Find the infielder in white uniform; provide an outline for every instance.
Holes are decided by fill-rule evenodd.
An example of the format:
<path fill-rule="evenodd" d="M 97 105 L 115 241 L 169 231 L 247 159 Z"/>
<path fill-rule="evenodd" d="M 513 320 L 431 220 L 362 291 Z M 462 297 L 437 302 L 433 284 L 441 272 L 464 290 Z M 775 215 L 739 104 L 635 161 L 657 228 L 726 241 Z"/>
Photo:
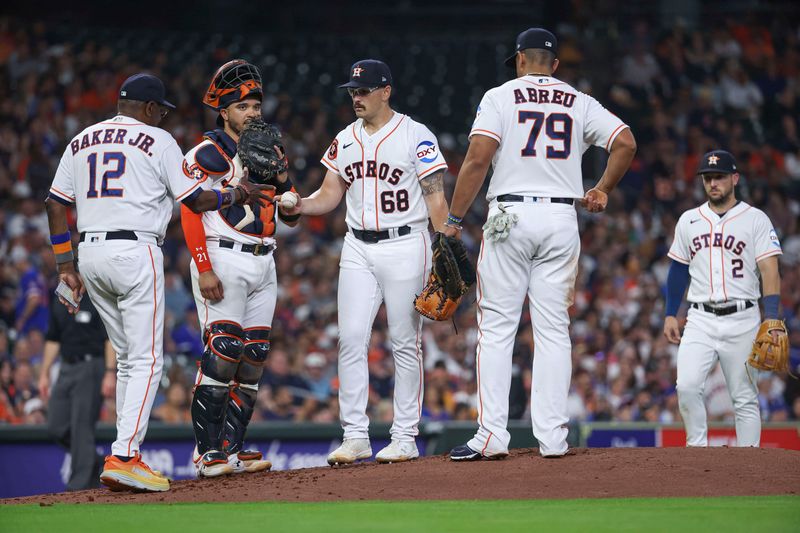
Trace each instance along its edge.
<path fill-rule="evenodd" d="M 394 414 L 391 444 L 377 453 L 376 460 L 383 463 L 406 461 L 420 456 L 415 443 L 423 400 L 423 363 L 421 349 L 422 318 L 414 309 L 414 299 L 426 283 L 430 268 L 431 258 L 428 217 L 436 230 L 441 230 L 447 214 L 447 206 L 443 192 L 443 174 L 447 165 L 429 128 L 391 109 L 392 78 L 388 65 L 376 60 L 363 60 L 352 65 L 349 82 L 340 86 L 350 91 L 357 120 L 337 135 L 321 162 L 328 169 L 321 188 L 300 203 L 294 212 L 310 215 L 320 215 L 332 211 L 346 195 L 348 233 L 342 250 L 338 291 L 340 409 L 345 441 L 327 457 L 329 464 L 346 464 L 373 456 L 368 433 L 367 405 L 369 384 L 367 351 L 372 325 L 381 303 L 385 303 L 395 365 Z"/>
<path fill-rule="evenodd" d="M 159 491 L 169 490 L 169 480 L 150 469 L 141 459 L 139 449 L 146 432 L 151 408 L 159 383 L 163 362 L 164 279 L 162 254 L 159 247 L 171 217 L 174 198 L 197 212 L 268 197 L 260 191 L 271 187 L 250 185 L 248 181 L 236 188 L 216 192 L 200 190 L 201 181 L 182 170 L 183 154 L 172 136 L 157 126 L 173 105 L 166 101 L 163 82 L 154 76 L 139 73 L 127 79 L 120 89 L 117 116 L 89 127 L 77 135 L 66 149 L 58 167 L 46 204 L 53 247 L 58 262 L 59 278 L 71 288 L 76 302 L 86 289 L 100 313 L 117 356 L 117 438 L 112 445 L 112 454 L 106 458 L 100 481 L 115 490 L 127 489 Z M 77 211 L 77 225 L 80 232 L 80 277 L 74 267 L 71 236 L 67 225 L 66 208 L 74 204 Z M 78 307 L 67 305 L 73 313 Z"/>
<path fill-rule="evenodd" d="M 708 202 L 683 214 L 676 225 L 673 243 L 668 254 L 673 261 L 668 274 L 666 312 L 664 334 L 671 343 L 679 344 L 677 368 L 677 389 L 680 409 L 687 433 L 687 446 L 707 446 L 707 417 L 703 395 L 705 381 L 716 362 L 720 363 L 735 411 L 735 425 L 738 446 L 759 446 L 761 427 L 756 383 L 748 374 L 746 364 L 761 322 L 757 301 L 762 292 L 765 319 L 778 319 L 780 283 L 777 257 L 782 251 L 777 235 L 767 215 L 762 211 L 736 199 L 734 189 L 739 179 L 733 155 L 717 149 L 704 155 L 699 168 Z M 688 319 L 682 338 L 676 316 L 690 277 Z M 759 289 L 759 272 L 763 286 Z"/>
<path fill-rule="evenodd" d="M 271 203 L 263 206 L 235 205 L 216 211 L 199 214 L 182 205 L 181 216 L 185 239 L 193 258 L 190 266 L 193 292 L 204 342 L 206 346 L 198 373 L 191 408 L 197 446 L 193 458 L 199 476 L 212 477 L 233 472 L 259 472 L 271 467 L 258 450 L 245 450 L 243 442 L 255 406 L 259 383 L 270 348 L 271 325 L 277 298 L 276 268 L 273 253 L 275 246 L 275 206 Z M 204 104 L 219 112 L 217 123 L 222 127 L 205 133 L 205 139 L 186 154 L 184 166 L 204 180 L 204 186 L 219 189 L 239 181 L 244 172 L 236 146 L 246 122 L 261 119 L 262 91 L 261 75 L 255 66 L 242 60 L 232 60 L 218 69 L 204 98 Z M 269 181 L 280 194 L 292 190 L 292 184 L 285 172 Z M 279 216 L 289 225 L 296 225 L 300 215 L 289 217 L 279 212 Z M 266 179 L 251 175 L 251 180 L 260 182 Z"/>
<path fill-rule="evenodd" d="M 470 145 L 456 184 L 445 235 L 460 236 L 460 223 L 484 181 L 490 164 L 495 168 L 488 189 L 489 212 L 477 266 L 478 322 L 479 334 L 476 357 L 478 389 L 478 432 L 469 442 L 450 451 L 451 460 L 475 460 L 484 457 L 506 457 L 510 438 L 507 428 L 513 346 L 525 297 L 529 298 L 535 347 L 531 404 L 533 432 L 543 457 L 563 456 L 567 451 L 567 400 L 571 375 L 571 350 L 568 309 L 572 303 L 580 248 L 575 202 L 577 198 L 591 213 L 605 210 L 608 196 L 629 166 L 635 153 L 635 140 L 626 125 L 591 97 L 552 76 L 558 65 L 556 36 L 546 30 L 534 27 L 519 34 L 515 53 L 505 63 L 516 68 L 517 78 L 488 91 L 482 99 L 470 135 Z M 591 144 L 611 151 L 607 166 L 598 184 L 584 195 L 581 172 L 581 156 Z"/>

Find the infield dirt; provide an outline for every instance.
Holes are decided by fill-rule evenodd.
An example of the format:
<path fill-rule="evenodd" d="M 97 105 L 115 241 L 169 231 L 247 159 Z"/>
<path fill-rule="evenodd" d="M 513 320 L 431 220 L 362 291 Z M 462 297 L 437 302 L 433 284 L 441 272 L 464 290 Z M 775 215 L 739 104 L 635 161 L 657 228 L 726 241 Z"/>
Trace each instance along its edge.
<path fill-rule="evenodd" d="M 536 449 L 513 450 L 505 460 L 453 463 L 445 456 L 426 457 L 407 463 L 382 465 L 367 463 L 338 467 L 314 468 L 173 482 L 171 490 L 165 493 L 114 493 L 104 489 L 0 500 L 2 504 L 105 503 L 121 503 L 271 501 L 308 502 L 356 500 L 564 499 L 581 498 L 800 495 L 800 451 L 744 448 L 616 448 L 612 449 L 576 449 L 559 459 L 542 459 Z"/>

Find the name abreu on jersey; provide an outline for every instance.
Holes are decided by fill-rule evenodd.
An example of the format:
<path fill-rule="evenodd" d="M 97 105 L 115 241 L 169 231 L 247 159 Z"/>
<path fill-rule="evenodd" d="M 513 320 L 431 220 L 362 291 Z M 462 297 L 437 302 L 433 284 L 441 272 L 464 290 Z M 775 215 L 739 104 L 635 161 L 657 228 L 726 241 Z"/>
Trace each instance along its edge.
<path fill-rule="evenodd" d="M 206 133 L 203 141 L 186 154 L 183 164 L 184 174 L 205 181 L 204 189 L 220 189 L 226 186 L 235 186 L 243 175 L 243 167 L 240 159 L 236 153 L 236 143 L 221 128 Z M 207 240 L 217 240 L 222 239 L 251 244 L 274 242 L 275 225 L 275 205 L 268 202 L 266 206 L 233 205 L 217 211 L 204 212 L 202 218 Z M 274 191 L 268 191 L 267 195 L 274 196 Z"/>

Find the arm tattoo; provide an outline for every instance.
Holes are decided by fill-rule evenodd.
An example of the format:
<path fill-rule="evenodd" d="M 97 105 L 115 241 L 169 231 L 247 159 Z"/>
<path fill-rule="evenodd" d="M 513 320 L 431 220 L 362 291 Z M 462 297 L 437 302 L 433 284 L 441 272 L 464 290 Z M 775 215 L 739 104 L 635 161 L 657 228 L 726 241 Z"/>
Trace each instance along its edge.
<path fill-rule="evenodd" d="M 425 197 L 438 192 L 443 192 L 443 182 L 444 170 L 441 170 L 434 173 L 430 176 L 424 178 L 419 182 Z"/>

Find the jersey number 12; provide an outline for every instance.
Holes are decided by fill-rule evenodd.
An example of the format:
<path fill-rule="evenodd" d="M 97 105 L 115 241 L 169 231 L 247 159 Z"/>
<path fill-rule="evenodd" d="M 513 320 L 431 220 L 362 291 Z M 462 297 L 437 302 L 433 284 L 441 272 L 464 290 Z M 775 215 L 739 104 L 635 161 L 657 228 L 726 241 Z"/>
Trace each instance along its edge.
<path fill-rule="evenodd" d="M 108 180 L 121 178 L 124 173 L 126 168 L 126 158 L 124 153 L 120 152 L 104 152 L 102 155 L 102 163 L 106 169 L 103 173 L 99 197 L 123 197 L 123 188 L 108 188 Z M 93 153 L 88 156 L 87 161 L 89 165 L 89 188 L 87 194 L 87 198 L 97 198 L 98 194 L 96 181 L 97 177 L 98 153 Z"/>

